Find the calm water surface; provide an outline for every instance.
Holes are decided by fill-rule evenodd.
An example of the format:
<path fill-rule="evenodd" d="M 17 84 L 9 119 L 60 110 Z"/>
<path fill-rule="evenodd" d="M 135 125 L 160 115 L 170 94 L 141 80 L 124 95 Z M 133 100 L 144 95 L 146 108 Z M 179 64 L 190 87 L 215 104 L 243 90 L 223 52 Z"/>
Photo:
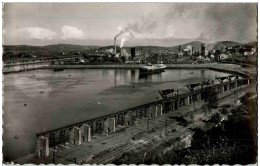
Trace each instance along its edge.
<path fill-rule="evenodd" d="M 140 78 L 138 70 L 112 69 L 95 69 L 71 70 L 67 69 L 61 72 L 53 72 L 53 70 L 38 70 L 4 75 L 4 88 L 3 107 L 4 113 L 3 117 L 4 123 L 4 131 L 3 138 L 4 142 L 3 151 L 5 161 L 9 161 L 26 155 L 35 151 L 36 143 L 36 133 L 70 124 L 113 112 L 151 102 L 161 98 L 157 91 L 169 88 L 177 89 L 181 92 L 188 91 L 185 85 L 189 83 L 195 83 L 207 79 L 213 79 L 217 76 L 225 76 L 229 74 L 208 70 L 181 70 L 171 69 L 159 74 L 155 74 Z"/>

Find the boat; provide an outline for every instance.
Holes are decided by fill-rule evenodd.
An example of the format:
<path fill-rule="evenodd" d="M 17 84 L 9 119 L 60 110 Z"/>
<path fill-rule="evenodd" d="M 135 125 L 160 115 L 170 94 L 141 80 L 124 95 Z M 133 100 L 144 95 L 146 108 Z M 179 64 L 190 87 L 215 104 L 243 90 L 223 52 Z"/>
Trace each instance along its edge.
<path fill-rule="evenodd" d="M 166 65 L 162 64 L 163 63 L 157 64 L 151 65 L 153 64 L 149 63 L 148 64 L 139 68 L 139 73 L 142 74 L 151 74 L 164 72 L 164 70 L 166 67 Z"/>

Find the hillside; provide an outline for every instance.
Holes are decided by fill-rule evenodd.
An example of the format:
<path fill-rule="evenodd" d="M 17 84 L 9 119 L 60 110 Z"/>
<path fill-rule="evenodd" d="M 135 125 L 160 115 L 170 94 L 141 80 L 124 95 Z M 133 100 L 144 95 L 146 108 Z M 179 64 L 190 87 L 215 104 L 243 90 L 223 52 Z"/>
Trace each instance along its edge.
<path fill-rule="evenodd" d="M 55 45 L 51 45 L 43 46 L 44 49 L 55 50 L 86 50 L 91 49 L 98 48 L 98 46 L 87 46 L 79 45 L 63 44 L 59 44 Z"/>
<path fill-rule="evenodd" d="M 233 46 L 231 47 L 236 46 L 242 45 L 242 44 L 237 42 L 231 41 L 220 41 L 220 42 L 208 44 L 206 47 L 206 50 L 210 51 L 215 50 L 220 50 L 225 48 L 228 47 Z"/>
<path fill-rule="evenodd" d="M 222 44 L 226 47 L 228 47 L 233 46 L 231 47 L 241 45 L 243 44 L 237 42 L 231 41 L 222 41 L 217 43 Z"/>
<path fill-rule="evenodd" d="M 196 49 L 197 51 L 201 49 L 201 45 L 204 44 L 205 44 L 205 43 L 198 41 L 195 41 L 191 42 L 181 45 L 181 49 L 185 49 L 186 48 L 189 46 L 193 47 L 194 52 Z M 175 48 L 177 51 L 179 48 L 179 46 L 175 46 L 172 48 Z"/>
<path fill-rule="evenodd" d="M 20 45 L 9 45 L 3 46 L 5 52 L 8 51 L 20 52 L 23 51 L 51 51 L 61 51 L 84 50 L 94 49 L 98 48 L 100 51 L 108 49 L 114 49 L 114 45 L 102 46 L 95 46 L 89 45 L 85 46 L 83 45 L 63 44 L 57 44 L 53 45 L 40 46 Z M 220 50 L 223 48 L 230 46 L 242 45 L 243 44 L 233 41 L 219 41 L 221 42 L 207 44 L 206 46 L 206 50 L 210 51 L 214 49 L 215 50 Z M 142 50 L 152 50 L 150 51 L 156 50 L 160 50 L 164 51 L 165 50 L 178 51 L 179 49 L 179 45 L 171 46 L 167 47 L 154 45 L 146 46 L 147 45 L 141 46 L 136 45 L 136 50 L 140 50 L 142 47 Z M 188 42 L 184 44 L 181 44 L 181 49 L 185 49 L 189 46 L 193 47 L 194 52 L 195 51 L 199 51 L 201 48 L 201 44 L 206 44 L 200 41 L 191 41 L 193 42 Z M 257 45 L 256 41 L 245 44 L 246 45 Z M 128 49 L 132 46 L 127 46 L 126 49 Z M 120 49 L 117 45 L 117 50 L 121 50 Z"/>
<path fill-rule="evenodd" d="M 248 46 L 255 46 L 255 48 L 258 44 L 258 42 L 254 41 L 252 42 L 250 42 L 243 45 Z"/>
<path fill-rule="evenodd" d="M 38 46 L 20 45 L 9 45 L 3 46 L 4 51 L 15 51 L 19 52 L 24 51 L 47 51 L 45 50 L 54 51 L 60 51 L 77 50 L 86 50 L 96 48 L 98 48 L 98 46 L 84 46 L 80 45 L 62 44 L 58 44 L 56 45 Z"/>
<path fill-rule="evenodd" d="M 220 50 L 226 47 L 226 46 L 220 43 L 210 43 L 212 44 L 208 44 L 206 47 L 206 50 L 209 51 L 216 50 Z"/>
<path fill-rule="evenodd" d="M 3 46 L 4 52 L 9 51 L 38 51 L 42 49 L 40 46 L 36 46 L 22 45 L 5 45 L 7 46 Z"/>

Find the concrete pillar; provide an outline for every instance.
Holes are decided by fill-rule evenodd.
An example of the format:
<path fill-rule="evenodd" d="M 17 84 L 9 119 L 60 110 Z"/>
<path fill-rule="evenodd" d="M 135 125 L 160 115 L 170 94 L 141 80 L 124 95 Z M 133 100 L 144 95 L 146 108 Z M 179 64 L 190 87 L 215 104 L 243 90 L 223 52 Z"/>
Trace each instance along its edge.
<path fill-rule="evenodd" d="M 152 117 L 156 117 L 156 105 L 153 105 L 149 107 L 149 112 L 151 116 L 152 113 Z"/>
<path fill-rule="evenodd" d="M 156 104 L 155 109 L 155 117 L 159 116 L 158 115 L 158 106 Z"/>
<path fill-rule="evenodd" d="M 36 153 L 38 157 L 45 157 L 43 158 L 49 157 L 49 142 L 48 138 L 44 137 L 45 136 L 40 136 L 37 140 L 37 142 Z"/>
<path fill-rule="evenodd" d="M 225 88 L 223 84 L 222 89 L 222 93 L 226 92 L 225 91 Z"/>
<path fill-rule="evenodd" d="M 109 124 L 110 132 L 113 133 L 114 133 L 116 128 L 115 123 L 115 118 L 109 118 Z"/>
<path fill-rule="evenodd" d="M 183 98 L 184 102 L 183 100 L 183 104 L 184 106 L 187 105 L 187 98 Z"/>
<path fill-rule="evenodd" d="M 177 101 L 177 107 L 180 108 L 181 108 L 181 103 L 180 99 L 175 100 Z"/>
<path fill-rule="evenodd" d="M 250 79 L 248 79 L 247 82 L 248 86 L 250 83 Z"/>
<path fill-rule="evenodd" d="M 107 119 L 103 120 L 104 127 L 103 130 L 105 133 L 110 133 L 109 122 L 109 118 L 105 118 Z"/>
<path fill-rule="evenodd" d="M 151 110 L 152 106 L 151 105 L 148 109 L 147 107 L 147 117 L 152 118 L 154 116 L 152 111 Z"/>
<path fill-rule="evenodd" d="M 74 134 L 74 130 L 76 129 L 72 128 L 71 127 L 69 134 L 69 141 L 71 144 L 75 144 Z"/>
<path fill-rule="evenodd" d="M 200 101 L 201 99 L 201 94 L 199 94 L 201 93 L 197 94 L 197 101 Z"/>
<path fill-rule="evenodd" d="M 182 103 L 181 99 L 178 99 L 179 107 L 181 108 L 182 107 Z"/>
<path fill-rule="evenodd" d="M 234 85 L 236 89 L 238 86 L 237 79 L 235 82 L 235 85 Z"/>
<path fill-rule="evenodd" d="M 80 128 L 76 127 L 74 127 L 74 133 L 75 145 L 81 145 L 82 144 L 82 140 L 81 142 L 82 138 L 81 140 L 82 137 L 82 134 Z"/>
<path fill-rule="evenodd" d="M 91 127 L 89 125 L 85 124 L 84 124 L 80 127 L 82 128 L 81 132 L 82 130 L 82 135 L 84 138 L 83 142 L 84 141 L 87 142 L 91 141 Z"/>
<path fill-rule="evenodd" d="M 175 107 L 177 111 L 179 107 L 178 103 L 178 100 L 179 99 L 175 100 Z"/>
<path fill-rule="evenodd" d="M 172 104 L 173 109 L 171 110 L 175 110 L 175 99 L 174 101 L 173 99 Z"/>
<path fill-rule="evenodd" d="M 160 117 L 163 113 L 163 106 L 164 105 L 160 104 Z"/>
<path fill-rule="evenodd" d="M 128 111 L 124 117 L 124 125 L 126 126 L 130 126 L 134 125 L 135 121 L 134 120 L 134 113 L 131 111 L 129 111 L 129 113 Z"/>
<path fill-rule="evenodd" d="M 86 134 L 85 133 L 86 137 L 86 141 L 89 141 L 87 142 L 91 141 L 91 126 L 87 125 L 86 124 L 85 130 L 84 130 Z"/>
<path fill-rule="evenodd" d="M 187 98 L 187 105 L 190 105 L 191 103 L 191 97 L 189 95 Z"/>

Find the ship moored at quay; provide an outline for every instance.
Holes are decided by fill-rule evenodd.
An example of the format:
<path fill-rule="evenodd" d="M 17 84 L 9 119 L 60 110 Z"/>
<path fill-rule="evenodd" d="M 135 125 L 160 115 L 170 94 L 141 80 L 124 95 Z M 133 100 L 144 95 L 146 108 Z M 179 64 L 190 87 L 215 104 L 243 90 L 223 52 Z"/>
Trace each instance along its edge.
<path fill-rule="evenodd" d="M 147 65 L 140 67 L 139 68 L 139 74 L 151 74 L 164 72 L 164 70 L 167 66 L 161 63 L 159 64 L 154 64 L 148 63 Z"/>

